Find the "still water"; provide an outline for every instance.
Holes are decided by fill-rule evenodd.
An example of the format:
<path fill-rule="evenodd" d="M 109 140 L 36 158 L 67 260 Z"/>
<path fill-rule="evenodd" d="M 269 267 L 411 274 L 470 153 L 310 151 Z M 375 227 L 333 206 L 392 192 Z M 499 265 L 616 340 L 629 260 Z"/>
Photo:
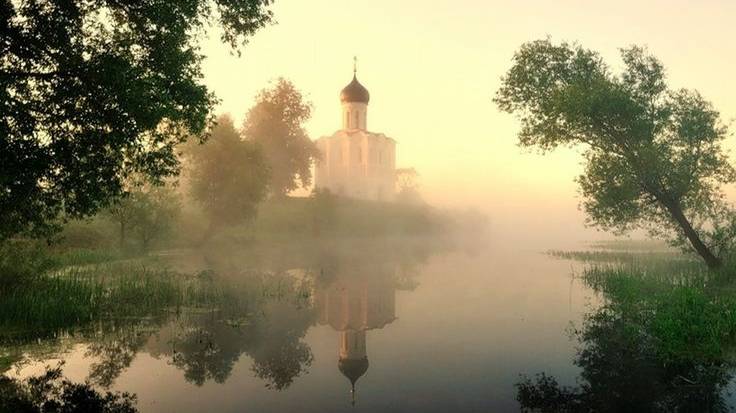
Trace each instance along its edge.
<path fill-rule="evenodd" d="M 290 250 L 282 246 L 243 247 L 243 251 L 171 251 L 162 255 L 168 264 L 179 271 L 216 272 L 242 282 L 257 273 L 280 278 L 278 293 L 266 291 L 259 295 L 260 304 L 230 314 L 222 311 L 177 311 L 166 317 L 122 322 L 99 333 L 65 334 L 47 344 L 42 340 L 23 347 L 7 374 L 13 377 L 28 377 L 63 359 L 65 377 L 75 381 L 89 380 L 104 388 L 136 394 L 140 412 L 290 412 L 383 411 L 464 412 L 519 411 L 514 384 L 521 374 L 552 373 L 561 384 L 574 384 L 580 370 L 572 364 L 577 343 L 568 333 L 596 303 L 598 297 L 573 277 L 577 263 L 548 256 L 540 251 L 491 242 L 466 248 L 462 243 L 438 243 L 362 241 L 329 243 Z"/>

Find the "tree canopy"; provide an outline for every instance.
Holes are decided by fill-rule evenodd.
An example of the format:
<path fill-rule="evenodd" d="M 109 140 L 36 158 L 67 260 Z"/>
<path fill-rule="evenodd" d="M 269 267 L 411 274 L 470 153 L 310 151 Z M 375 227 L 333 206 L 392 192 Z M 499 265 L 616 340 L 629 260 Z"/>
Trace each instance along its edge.
<path fill-rule="evenodd" d="M 221 40 L 235 49 L 257 30 L 272 21 L 271 0 L 142 0 L 130 1 L 88 0 L 50 1 L 28 0 L 0 0 L 0 185 L 0 240 L 22 233 L 46 235 L 58 228 L 58 217 L 83 217 L 94 213 L 125 192 L 124 183 L 129 174 L 140 173 L 154 180 L 176 173 L 179 169 L 174 147 L 191 136 L 203 132 L 210 120 L 215 99 L 202 82 L 200 42 L 208 25 L 215 22 L 222 31 Z"/>
<path fill-rule="evenodd" d="M 256 216 L 258 203 L 266 197 L 268 189 L 269 170 L 260 148 L 254 143 L 242 140 L 229 115 L 223 115 L 218 118 L 217 123 L 211 131 L 209 140 L 205 144 L 193 146 L 189 153 L 191 159 L 190 184 L 191 195 L 199 203 L 210 220 L 210 229 L 213 230 L 224 225 L 241 223 Z"/>
<path fill-rule="evenodd" d="M 153 242 L 169 235 L 179 215 L 180 206 L 180 200 L 172 188 L 163 185 L 157 186 L 146 184 L 141 184 L 128 191 L 127 195 L 106 209 L 106 213 L 119 228 L 119 244 L 121 249 L 126 247 L 126 240 L 130 233 L 139 241 L 142 249 L 147 252 Z"/>
<path fill-rule="evenodd" d="M 413 204 L 418 204 L 422 203 L 422 198 L 419 191 L 420 186 L 419 181 L 419 174 L 414 167 L 408 168 L 399 168 L 395 170 L 396 178 L 397 194 L 396 198 L 398 202 Z"/>
<path fill-rule="evenodd" d="M 663 64 L 643 48 L 634 46 L 622 49 L 623 73 L 614 75 L 598 53 L 567 42 L 555 46 L 549 39 L 525 43 L 514 56 L 512 67 L 504 77 L 494 100 L 501 110 L 518 115 L 522 125 L 519 135 L 519 145 L 548 151 L 560 146 L 585 145 L 585 171 L 578 179 L 582 196 L 582 206 L 587 213 L 590 223 L 601 228 L 622 232 L 641 227 L 681 245 L 689 245 L 712 267 L 718 266 L 735 234 L 734 215 L 724 199 L 721 186 L 736 180 L 736 174 L 720 145 L 728 133 L 717 112 L 697 91 L 668 89 Z"/>
<path fill-rule="evenodd" d="M 314 143 L 308 136 L 303 125 L 311 116 L 312 104 L 305 101 L 300 91 L 288 80 L 279 78 L 272 87 L 262 90 L 256 100 L 256 104 L 249 110 L 243 128 L 244 136 L 262 147 L 271 170 L 271 192 L 277 196 L 283 196 L 300 187 L 309 187 L 312 178 L 311 169 L 312 162 L 319 158 L 319 151 Z"/>

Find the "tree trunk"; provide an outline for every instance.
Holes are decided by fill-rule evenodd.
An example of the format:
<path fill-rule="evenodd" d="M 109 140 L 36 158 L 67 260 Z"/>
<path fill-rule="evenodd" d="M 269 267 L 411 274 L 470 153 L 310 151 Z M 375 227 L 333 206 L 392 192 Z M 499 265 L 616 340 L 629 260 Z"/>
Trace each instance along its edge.
<path fill-rule="evenodd" d="M 123 250 L 125 245 L 126 231 L 126 223 L 122 221 L 120 223 L 119 244 L 121 250 Z"/>
<path fill-rule="evenodd" d="M 722 261 L 712 253 L 708 247 L 703 243 L 699 236 L 685 216 L 678 202 L 665 205 L 672 216 L 677 222 L 694 249 L 704 260 L 707 266 L 712 269 L 720 267 L 722 265 Z"/>

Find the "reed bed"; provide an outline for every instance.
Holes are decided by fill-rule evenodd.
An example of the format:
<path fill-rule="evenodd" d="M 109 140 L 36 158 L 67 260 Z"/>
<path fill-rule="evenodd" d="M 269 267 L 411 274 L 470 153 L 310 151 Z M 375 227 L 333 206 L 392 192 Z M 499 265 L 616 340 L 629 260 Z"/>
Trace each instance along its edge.
<path fill-rule="evenodd" d="M 311 295 L 311 286 L 306 283 L 296 281 L 287 274 L 250 273 L 224 278 L 207 271 L 196 274 L 184 274 L 161 267 L 159 263 L 152 264 L 130 261 L 119 261 L 99 264 L 63 268 L 18 284 L 4 292 L 0 304 L 0 338 L 29 333 L 42 335 L 46 332 L 74 328 L 88 324 L 96 320 L 149 317 L 195 309 L 213 310 L 217 309 L 236 314 L 247 314 L 259 302 L 285 299 L 292 300 L 299 304 L 308 305 Z"/>
<path fill-rule="evenodd" d="M 640 263 L 644 261 L 648 261 L 653 262 L 665 260 L 686 261 L 690 261 L 693 259 L 676 251 L 639 251 L 611 250 L 595 250 L 563 251 L 565 250 L 547 250 L 546 254 L 556 258 L 580 261 L 585 262 L 602 262 L 625 263 Z"/>

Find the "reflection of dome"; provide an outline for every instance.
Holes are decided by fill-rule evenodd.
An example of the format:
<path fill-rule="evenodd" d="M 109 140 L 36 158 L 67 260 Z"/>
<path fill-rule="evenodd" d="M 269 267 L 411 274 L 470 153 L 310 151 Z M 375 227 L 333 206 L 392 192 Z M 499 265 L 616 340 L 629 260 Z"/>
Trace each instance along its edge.
<path fill-rule="evenodd" d="M 367 357 L 364 357 L 359 359 L 340 359 L 338 363 L 338 367 L 342 374 L 349 379 L 354 390 L 355 384 L 360 377 L 365 374 L 368 369 L 369 365 Z"/>
<path fill-rule="evenodd" d="M 356 75 L 350 83 L 341 91 L 340 95 L 340 99 L 343 103 L 347 102 L 368 103 L 370 98 L 370 95 L 367 89 L 358 81 Z"/>

